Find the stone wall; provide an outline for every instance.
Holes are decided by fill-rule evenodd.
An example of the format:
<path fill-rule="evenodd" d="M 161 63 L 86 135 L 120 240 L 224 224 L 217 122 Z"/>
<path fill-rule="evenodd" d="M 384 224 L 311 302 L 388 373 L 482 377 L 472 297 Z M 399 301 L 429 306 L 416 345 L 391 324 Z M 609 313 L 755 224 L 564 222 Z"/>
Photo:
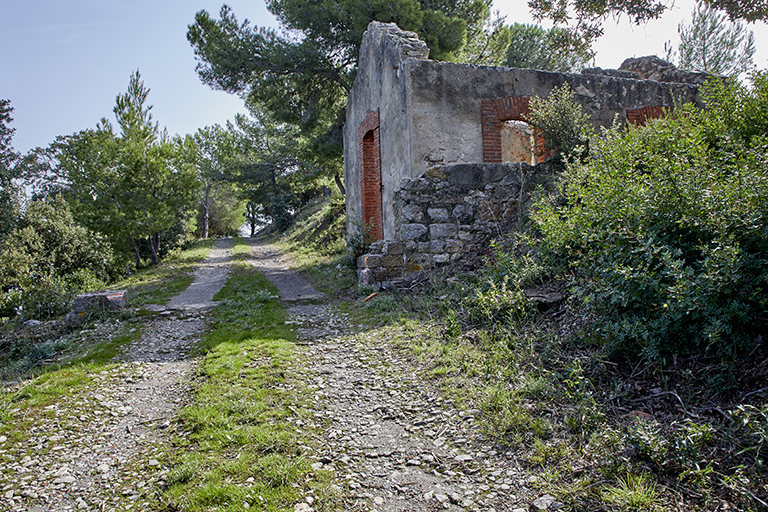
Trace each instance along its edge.
<path fill-rule="evenodd" d="M 394 208 L 397 231 L 394 240 L 379 241 L 372 244 L 368 254 L 361 256 L 357 263 L 362 283 L 363 273 L 367 267 L 379 286 L 389 287 L 395 282 L 417 277 L 422 272 L 449 264 L 475 263 L 478 258 L 487 252 L 490 240 L 506 232 L 508 225 L 518 221 L 530 190 L 538 183 L 547 180 L 548 176 L 545 165 L 533 167 L 524 162 L 496 164 L 459 164 L 434 167 L 415 179 L 403 178 L 395 195 Z"/>

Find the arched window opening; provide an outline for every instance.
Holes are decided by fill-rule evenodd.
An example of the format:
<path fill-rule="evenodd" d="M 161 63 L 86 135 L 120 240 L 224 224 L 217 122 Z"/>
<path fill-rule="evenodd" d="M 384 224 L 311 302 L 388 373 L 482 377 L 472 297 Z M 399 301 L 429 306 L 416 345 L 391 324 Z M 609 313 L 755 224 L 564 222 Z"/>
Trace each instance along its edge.
<path fill-rule="evenodd" d="M 531 165 L 537 164 L 536 153 L 536 132 L 529 124 L 524 121 L 518 120 L 507 120 L 501 122 L 501 146 L 502 162 L 525 162 Z"/>

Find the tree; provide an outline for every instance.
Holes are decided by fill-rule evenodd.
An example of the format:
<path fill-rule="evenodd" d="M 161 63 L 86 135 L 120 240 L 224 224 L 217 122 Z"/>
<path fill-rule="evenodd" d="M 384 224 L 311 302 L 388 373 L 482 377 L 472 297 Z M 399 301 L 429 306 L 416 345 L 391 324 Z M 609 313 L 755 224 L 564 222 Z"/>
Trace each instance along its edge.
<path fill-rule="evenodd" d="M 199 129 L 194 136 L 194 143 L 196 151 L 195 158 L 198 180 L 200 184 L 199 202 L 200 210 L 198 215 L 202 238 L 208 238 L 212 217 L 215 225 L 215 231 L 222 234 L 232 230 L 233 214 L 237 217 L 238 224 L 233 227 L 235 231 L 242 223 L 240 210 L 228 167 L 235 158 L 236 142 L 233 132 L 223 128 L 219 125 Z M 222 208 L 226 203 L 233 210 L 230 215 Z"/>
<path fill-rule="evenodd" d="M 149 92 L 137 71 L 131 75 L 128 91 L 117 96 L 114 111 L 121 133 L 116 135 L 110 122 L 103 118 L 96 128 L 59 138 L 46 149 L 30 153 L 26 167 L 30 181 L 42 192 L 61 191 L 69 201 L 75 218 L 90 229 L 106 235 L 115 247 L 133 252 L 137 266 L 141 265 L 143 247 L 147 248 L 148 257 L 154 265 L 158 263 L 164 234 L 172 235 L 190 214 L 197 188 L 196 173 L 190 157 L 190 149 L 181 138 L 169 138 L 152 119 L 151 107 L 146 104 Z"/>
<path fill-rule="evenodd" d="M 72 297 L 84 289 L 95 289 L 103 287 L 105 281 L 109 279 L 112 262 L 112 249 L 103 236 L 92 232 L 75 223 L 67 203 L 60 194 L 43 200 L 31 201 L 17 227 L 0 245 L 0 260 L 4 263 L 0 267 L 0 317 L 13 317 L 19 314 L 26 318 L 50 317 L 65 312 Z"/>
<path fill-rule="evenodd" d="M 291 124 L 299 128 L 311 153 L 303 155 L 303 160 L 311 160 L 324 175 L 333 176 L 341 186 L 343 109 L 353 82 L 362 35 L 371 21 L 394 22 L 404 29 L 416 31 L 429 44 L 433 59 L 456 59 L 467 34 L 484 25 L 490 14 L 490 0 L 373 0 L 365 2 L 354 0 L 321 0 L 310 2 L 299 0 L 269 0 L 266 5 L 292 36 L 282 35 L 271 29 L 253 27 L 247 21 L 240 23 L 230 8 L 224 5 L 217 20 L 205 11 L 198 12 L 186 35 L 198 60 L 197 71 L 202 81 L 214 88 L 246 96 L 249 104 L 263 108 L 277 121 Z"/>
<path fill-rule="evenodd" d="M 691 25 L 681 24 L 677 27 L 681 41 L 679 47 L 680 56 L 679 63 L 680 68 L 715 74 L 736 76 L 750 69 L 753 65 L 752 59 L 755 52 L 754 34 L 739 23 L 730 23 L 723 14 L 702 2 L 697 2 L 692 14 Z"/>
<path fill-rule="evenodd" d="M 659 17 L 673 4 L 673 0 L 529 0 L 528 4 L 536 20 L 550 19 L 556 26 L 564 26 L 576 40 L 582 39 L 589 42 L 602 35 L 602 23 L 608 16 L 617 17 L 625 14 L 633 23 L 640 24 Z M 750 22 L 768 19 L 768 0 L 708 0 L 707 2 L 712 8 L 727 14 L 732 21 L 743 20 Z"/>
<path fill-rule="evenodd" d="M 504 64 L 510 67 L 538 69 L 561 72 L 576 72 L 583 69 L 592 56 L 588 48 L 584 42 L 575 47 L 565 47 L 562 40 L 570 41 L 570 36 L 565 29 L 554 27 L 547 30 L 540 26 L 516 23 L 510 27 L 510 42 Z"/>
<path fill-rule="evenodd" d="M 505 17 L 500 16 L 497 10 L 492 19 L 488 19 L 484 26 L 472 26 L 468 27 L 466 42 L 458 53 L 456 61 L 477 65 L 483 65 L 498 66 L 503 65 L 511 40 L 511 32 L 510 27 L 504 24 Z"/>
<path fill-rule="evenodd" d="M 291 211 L 300 204 L 298 194 L 307 186 L 303 179 L 309 174 L 310 164 L 297 159 L 293 150 L 298 134 L 298 129 L 287 123 L 280 123 L 266 113 L 253 109 L 251 117 L 240 115 L 236 116 L 234 124 L 230 124 L 229 129 L 237 140 L 237 156 L 229 165 L 230 179 L 239 184 L 248 203 L 246 215 L 253 231 L 259 217 L 270 218 L 278 231 L 286 230 L 291 220 Z"/>
<path fill-rule="evenodd" d="M 14 109 L 10 106 L 10 100 L 0 98 L 0 240 L 13 230 L 16 225 L 19 213 L 19 190 L 14 181 L 17 176 L 17 170 L 14 166 L 20 156 L 14 151 L 12 144 L 12 136 L 16 129 L 9 127 L 13 119 L 11 115 Z"/>

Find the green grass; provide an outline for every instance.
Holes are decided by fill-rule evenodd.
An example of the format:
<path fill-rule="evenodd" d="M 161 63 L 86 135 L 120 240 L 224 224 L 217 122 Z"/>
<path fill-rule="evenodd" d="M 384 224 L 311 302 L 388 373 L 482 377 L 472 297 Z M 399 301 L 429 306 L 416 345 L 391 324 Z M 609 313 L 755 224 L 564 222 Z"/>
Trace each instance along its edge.
<path fill-rule="evenodd" d="M 19 456 L 27 453 L 32 427 L 40 423 L 41 418 L 57 415 L 56 411 L 45 410 L 47 406 L 61 403 L 64 398 L 76 396 L 92 383 L 96 374 L 100 371 L 111 369 L 111 366 L 76 365 L 50 371 L 22 384 L 18 389 L 0 388 L 0 434 L 8 438 L 5 446 L 20 447 L 15 450 L 6 450 L 0 453 L 0 484 L 5 481 L 3 467 L 10 467 L 11 463 L 18 462 Z"/>
<path fill-rule="evenodd" d="M 313 496 L 315 510 L 334 510 L 335 501 L 330 474 L 312 469 L 309 444 L 312 437 L 306 426 L 298 428 L 295 421 L 311 422 L 304 408 L 309 395 L 301 378 L 301 369 L 295 359 L 294 331 L 285 323 L 288 314 L 276 298 L 277 290 L 249 264 L 235 264 L 226 285 L 215 298 L 222 303 L 214 312 L 211 330 L 200 343 L 199 350 L 205 354 L 199 366 L 193 403 L 182 409 L 175 422 L 179 435 L 175 438 L 167 489 L 161 498 L 164 507 L 180 511 L 290 510 L 307 496 Z M 245 255 L 246 246 L 239 243 L 235 250 Z"/>

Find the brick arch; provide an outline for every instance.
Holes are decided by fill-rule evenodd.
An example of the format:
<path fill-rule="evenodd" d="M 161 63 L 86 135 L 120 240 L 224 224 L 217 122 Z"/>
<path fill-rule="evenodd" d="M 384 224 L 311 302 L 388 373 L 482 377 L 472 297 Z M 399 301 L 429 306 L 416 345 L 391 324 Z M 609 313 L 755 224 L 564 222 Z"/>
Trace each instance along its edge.
<path fill-rule="evenodd" d="M 530 97 L 522 96 L 517 96 L 481 101 L 483 152 L 483 163 L 502 163 L 502 151 L 501 134 L 503 121 L 526 121 L 525 117 L 530 111 Z M 536 134 L 536 161 L 544 156 L 546 151 L 543 137 Z"/>
<path fill-rule="evenodd" d="M 383 240 L 383 217 L 382 194 L 381 159 L 380 144 L 380 126 L 379 109 L 374 112 L 369 112 L 358 128 L 360 171 L 361 208 L 362 223 L 371 225 L 371 236 L 373 240 Z"/>
<path fill-rule="evenodd" d="M 648 120 L 655 119 L 660 119 L 665 117 L 665 109 L 661 106 L 648 106 L 637 109 L 627 109 L 626 114 L 627 123 L 636 126 L 644 126 Z"/>

